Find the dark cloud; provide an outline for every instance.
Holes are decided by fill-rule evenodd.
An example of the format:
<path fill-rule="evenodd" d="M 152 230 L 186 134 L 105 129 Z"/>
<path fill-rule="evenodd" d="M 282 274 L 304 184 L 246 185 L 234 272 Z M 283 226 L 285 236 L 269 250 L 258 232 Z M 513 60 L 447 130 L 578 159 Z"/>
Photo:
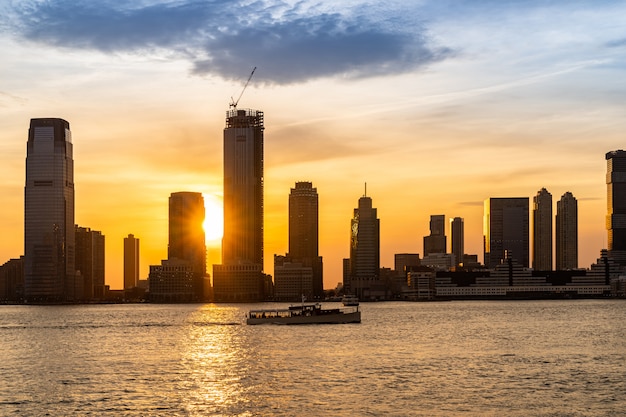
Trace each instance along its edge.
<path fill-rule="evenodd" d="M 59 47 L 92 49 L 104 52 L 130 52 L 134 53 L 164 51 L 191 60 L 193 74 L 213 74 L 228 78 L 242 78 L 242 68 L 260 67 L 255 80 L 276 83 L 289 83 L 338 74 L 354 77 L 403 72 L 443 59 L 451 53 L 448 49 L 431 46 L 424 31 L 414 25 L 390 25 L 379 19 L 375 21 L 364 15 L 316 12 L 301 5 L 291 6 L 277 2 L 246 2 L 235 0 L 180 1 L 151 4 L 138 7 L 120 6 L 125 2 L 73 0 L 50 0 L 42 2 L 20 3 L 12 9 L 10 26 L 21 36 L 29 40 Z M 398 30 L 393 27 L 412 27 L 411 30 Z"/>

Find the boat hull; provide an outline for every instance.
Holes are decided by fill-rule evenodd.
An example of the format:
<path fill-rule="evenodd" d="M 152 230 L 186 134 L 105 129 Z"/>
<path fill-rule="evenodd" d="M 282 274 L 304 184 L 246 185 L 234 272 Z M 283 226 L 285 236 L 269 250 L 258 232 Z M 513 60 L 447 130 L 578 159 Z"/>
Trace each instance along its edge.
<path fill-rule="evenodd" d="M 246 322 L 248 325 L 271 324 L 293 325 L 304 324 L 336 324 L 359 323 L 361 322 L 361 312 L 359 311 L 345 313 L 304 316 L 281 317 L 259 318 L 248 317 Z"/>

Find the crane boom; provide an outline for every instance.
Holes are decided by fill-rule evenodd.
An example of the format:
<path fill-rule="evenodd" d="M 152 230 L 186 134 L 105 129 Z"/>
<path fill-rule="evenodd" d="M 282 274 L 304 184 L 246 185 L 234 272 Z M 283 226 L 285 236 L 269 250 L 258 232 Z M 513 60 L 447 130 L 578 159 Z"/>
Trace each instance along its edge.
<path fill-rule="evenodd" d="M 239 96 L 236 101 L 231 97 L 231 101 L 230 106 L 231 107 L 235 109 L 237 108 L 237 105 L 246 89 L 257 67 L 254 67 L 247 80 Z"/>

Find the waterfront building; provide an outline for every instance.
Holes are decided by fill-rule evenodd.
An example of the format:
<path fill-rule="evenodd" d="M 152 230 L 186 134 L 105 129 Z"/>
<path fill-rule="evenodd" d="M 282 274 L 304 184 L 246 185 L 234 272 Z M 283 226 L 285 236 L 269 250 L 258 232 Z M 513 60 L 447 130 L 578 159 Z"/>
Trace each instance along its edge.
<path fill-rule="evenodd" d="M 401 253 L 399 254 L 394 254 L 394 269 L 398 275 L 406 276 L 409 267 L 417 266 L 421 265 L 420 255 L 416 253 Z"/>
<path fill-rule="evenodd" d="M 82 297 L 79 298 L 84 301 L 90 301 L 95 299 L 102 300 L 105 294 L 105 236 L 99 231 L 92 230 L 89 228 L 76 225 L 75 230 L 76 256 L 75 263 L 77 271 L 82 279 Z"/>
<path fill-rule="evenodd" d="M 445 215 L 430 215 L 430 235 L 423 238 L 424 257 L 432 253 L 446 253 L 447 243 L 446 244 L 445 225 Z"/>
<path fill-rule="evenodd" d="M 132 234 L 130 234 L 124 238 L 124 289 L 127 290 L 138 287 L 139 283 L 139 272 L 140 268 L 139 259 L 139 239 Z"/>
<path fill-rule="evenodd" d="M 505 256 L 505 251 L 510 251 L 515 259 L 524 267 L 529 267 L 529 200 L 527 196 L 520 198 L 489 198 L 485 200 L 483 225 L 484 237 L 484 263 L 487 268 L 495 268 Z"/>
<path fill-rule="evenodd" d="M 537 270 L 548 271 L 552 270 L 552 195 L 544 187 L 533 198 L 533 262 L 532 260 L 533 269 Z"/>
<path fill-rule="evenodd" d="M 457 264 L 454 254 L 442 253 L 431 253 L 428 255 L 424 256 L 422 260 L 420 261 L 422 265 L 429 267 L 435 270 L 449 270 Z"/>
<path fill-rule="evenodd" d="M 621 266 L 626 266 L 626 151 L 622 150 L 619 150 L 606 153 L 607 167 L 606 181 L 607 185 L 607 217 L 606 222 L 608 233 L 608 248 L 609 256 L 613 259 Z"/>
<path fill-rule="evenodd" d="M 195 281 L 196 279 L 194 267 L 190 261 L 174 258 L 170 258 L 161 262 L 161 265 L 151 265 L 148 279 L 149 293 L 150 301 L 160 303 L 168 303 L 172 302 L 176 303 L 196 301 Z"/>
<path fill-rule="evenodd" d="M 451 221 L 450 225 L 451 233 L 451 252 L 455 257 L 456 266 L 463 264 L 464 254 L 464 219 L 459 217 L 454 217 Z"/>
<path fill-rule="evenodd" d="M 274 299 L 278 301 L 299 301 L 304 297 L 308 300 L 313 300 L 316 296 L 314 292 L 314 272 L 313 268 L 302 263 L 303 262 L 293 261 L 289 256 L 274 255 Z"/>
<path fill-rule="evenodd" d="M 292 262 L 301 264 L 306 268 L 311 268 L 313 273 L 311 297 L 319 298 L 323 297 L 323 261 L 318 252 L 319 240 L 319 207 L 317 189 L 313 187 L 311 182 L 296 182 L 289 195 L 289 251 L 288 256 Z"/>
<path fill-rule="evenodd" d="M 205 235 L 203 226 L 205 215 L 204 199 L 201 193 L 195 192 L 175 192 L 169 198 L 169 232 L 168 259 L 174 258 L 187 261 L 192 268 L 194 276 L 193 285 L 193 301 L 200 301 L 204 300 L 204 278 L 206 274 L 206 250 Z"/>
<path fill-rule="evenodd" d="M 224 234 L 222 242 L 222 265 L 213 265 L 213 280 L 214 300 L 219 301 L 261 301 L 264 297 L 265 277 L 262 271 L 263 265 L 263 169 L 264 117 L 263 112 L 256 110 L 242 110 L 235 108 L 226 113 L 226 126 L 224 130 Z"/>
<path fill-rule="evenodd" d="M 350 270 L 350 281 L 348 291 L 355 295 L 361 299 L 368 297 L 374 282 L 378 280 L 380 269 L 380 221 L 377 217 L 377 209 L 372 207 L 372 199 L 365 194 L 358 200 L 358 208 L 354 208 L 353 217 L 351 221 L 350 260 L 349 264 Z"/>
<path fill-rule="evenodd" d="M 11 259 L 0 266 L 0 301 L 16 302 L 22 300 L 24 295 L 24 256 L 15 259 Z"/>
<path fill-rule="evenodd" d="M 25 276 L 24 295 L 27 301 L 50 302 L 75 301 L 83 295 L 76 291 L 78 281 L 75 266 L 75 245 L 73 155 L 73 148 L 70 127 L 67 121 L 57 118 L 31 119 L 27 145 L 24 217 L 24 272 Z"/>
<path fill-rule="evenodd" d="M 578 268 L 578 222 L 577 201 L 571 192 L 566 192 L 557 203 L 556 226 L 556 270 L 569 270 Z"/>

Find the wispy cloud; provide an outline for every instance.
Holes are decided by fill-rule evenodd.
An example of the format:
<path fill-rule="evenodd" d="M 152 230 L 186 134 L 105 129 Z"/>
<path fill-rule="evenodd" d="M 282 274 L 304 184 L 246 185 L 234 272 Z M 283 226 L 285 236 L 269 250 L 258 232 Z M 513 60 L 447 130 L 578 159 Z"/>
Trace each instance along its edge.
<path fill-rule="evenodd" d="M 258 80 L 282 84 L 298 82 L 314 78 L 338 75 L 358 77 L 409 71 L 446 58 L 451 50 L 431 45 L 424 29 L 417 25 L 397 25 L 383 19 L 375 19 L 359 12 L 362 8 L 346 9 L 342 12 L 329 12 L 316 6 L 308 7 L 301 2 L 291 5 L 280 1 L 198 0 L 132 3 L 131 7 L 115 1 L 50 0 L 14 3 L 5 15 L 3 26 L 24 39 L 58 47 L 90 49 L 110 53 L 164 53 L 189 60 L 193 73 L 217 75 L 226 78 L 241 78 L 241 68 L 259 67 Z"/>

